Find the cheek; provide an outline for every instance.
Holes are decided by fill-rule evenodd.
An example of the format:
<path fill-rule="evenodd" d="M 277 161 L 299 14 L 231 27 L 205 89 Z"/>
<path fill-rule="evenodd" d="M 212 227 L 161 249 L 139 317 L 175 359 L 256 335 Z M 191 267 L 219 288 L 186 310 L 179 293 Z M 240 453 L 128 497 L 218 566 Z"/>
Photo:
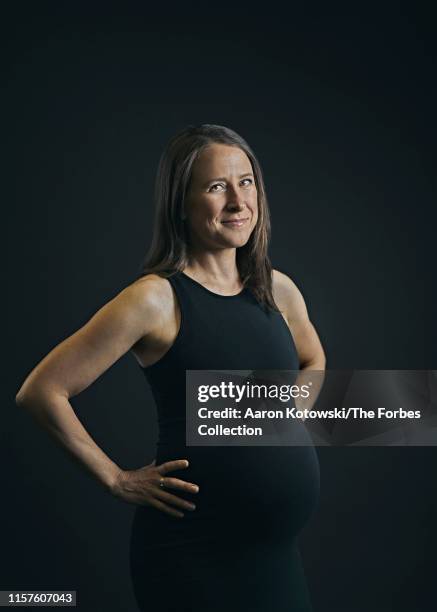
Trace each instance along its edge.
<path fill-rule="evenodd" d="M 252 205 L 256 208 L 258 208 L 258 193 L 259 192 L 255 191 L 251 194 L 251 196 L 250 200 Z"/>
<path fill-rule="evenodd" d="M 193 211 L 193 219 L 195 219 L 197 223 L 209 223 L 215 219 L 220 213 L 220 208 L 217 204 L 209 202 L 210 201 L 206 200 L 197 203 L 196 207 Z"/>
<path fill-rule="evenodd" d="M 259 214 L 259 208 L 258 199 L 256 195 L 255 195 L 251 201 L 251 206 L 253 211 L 253 215 L 256 216 Z"/>
<path fill-rule="evenodd" d="M 211 201 L 207 199 L 203 201 L 201 209 L 204 214 L 206 218 L 212 218 L 218 216 L 224 204 L 216 197 L 215 199 Z"/>
<path fill-rule="evenodd" d="M 255 205 L 254 211 L 253 214 L 253 221 L 252 223 L 254 228 L 257 224 L 259 219 L 259 210 L 258 206 Z"/>

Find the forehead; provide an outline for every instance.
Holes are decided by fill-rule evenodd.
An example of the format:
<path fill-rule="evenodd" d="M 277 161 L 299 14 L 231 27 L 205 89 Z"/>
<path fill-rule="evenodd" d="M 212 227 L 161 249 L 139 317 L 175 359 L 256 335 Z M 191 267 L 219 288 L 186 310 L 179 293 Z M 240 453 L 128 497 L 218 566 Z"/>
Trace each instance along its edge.
<path fill-rule="evenodd" d="M 253 172 L 250 160 L 244 151 L 238 147 L 216 143 L 213 143 L 202 150 L 193 165 L 193 176 L 203 178 L 207 175 L 215 176 L 219 177 L 228 174 Z"/>

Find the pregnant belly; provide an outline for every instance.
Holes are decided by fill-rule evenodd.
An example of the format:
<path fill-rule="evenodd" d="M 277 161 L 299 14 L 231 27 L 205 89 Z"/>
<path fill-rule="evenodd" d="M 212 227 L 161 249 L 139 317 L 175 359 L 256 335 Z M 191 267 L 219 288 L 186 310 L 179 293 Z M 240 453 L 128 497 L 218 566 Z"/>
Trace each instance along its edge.
<path fill-rule="evenodd" d="M 174 493 L 196 504 L 196 511 L 185 511 L 185 517 L 179 521 L 181 529 L 196 531 L 203 536 L 212 535 L 227 540 L 231 538 L 273 538 L 292 538 L 299 532 L 314 510 L 319 496 L 319 464 L 314 446 L 285 446 L 191 447 L 181 445 L 162 445 L 157 448 L 156 465 L 175 459 L 188 459 L 190 463 L 188 468 L 167 474 L 199 485 L 200 493 Z M 169 518 L 170 523 L 176 519 Z"/>

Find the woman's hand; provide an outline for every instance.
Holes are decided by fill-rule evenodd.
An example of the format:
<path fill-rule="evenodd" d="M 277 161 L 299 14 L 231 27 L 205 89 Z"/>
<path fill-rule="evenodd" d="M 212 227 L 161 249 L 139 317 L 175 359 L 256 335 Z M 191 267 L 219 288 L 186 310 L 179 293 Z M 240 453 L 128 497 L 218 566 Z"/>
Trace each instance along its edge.
<path fill-rule="evenodd" d="M 195 505 L 167 491 L 169 489 L 194 493 L 200 491 L 198 486 L 180 479 L 166 476 L 171 471 L 187 468 L 190 463 L 186 460 L 177 460 L 165 462 L 158 467 L 155 460 L 150 464 L 135 470 L 121 470 L 111 490 L 114 495 L 129 503 L 152 506 L 172 516 L 182 518 L 185 514 L 173 508 L 167 504 L 172 504 L 176 507 L 194 511 Z"/>

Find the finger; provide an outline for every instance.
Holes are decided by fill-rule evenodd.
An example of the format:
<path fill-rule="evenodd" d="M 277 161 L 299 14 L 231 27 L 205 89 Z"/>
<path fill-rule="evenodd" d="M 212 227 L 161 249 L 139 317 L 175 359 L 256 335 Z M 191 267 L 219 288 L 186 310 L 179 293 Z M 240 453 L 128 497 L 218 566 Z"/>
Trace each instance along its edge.
<path fill-rule="evenodd" d="M 166 462 L 157 467 L 158 472 L 163 475 L 169 472 L 174 470 L 187 468 L 189 464 L 188 460 L 183 459 L 181 460 L 177 460 Z"/>
<path fill-rule="evenodd" d="M 185 491 L 191 493 L 197 493 L 199 490 L 199 486 L 195 484 L 172 477 L 162 477 L 158 480 L 157 484 L 161 487 L 161 481 L 163 485 L 161 488 L 170 489 L 175 489 Z"/>
<path fill-rule="evenodd" d="M 184 513 L 172 508 L 164 503 L 158 500 L 159 499 L 155 499 L 149 503 L 151 505 L 169 515 L 174 516 L 180 518 L 184 517 Z"/>
<path fill-rule="evenodd" d="M 172 504 L 180 508 L 185 509 L 190 511 L 195 509 L 195 504 L 192 503 L 177 496 L 167 492 L 161 489 L 154 492 L 155 497 L 162 501 Z"/>

